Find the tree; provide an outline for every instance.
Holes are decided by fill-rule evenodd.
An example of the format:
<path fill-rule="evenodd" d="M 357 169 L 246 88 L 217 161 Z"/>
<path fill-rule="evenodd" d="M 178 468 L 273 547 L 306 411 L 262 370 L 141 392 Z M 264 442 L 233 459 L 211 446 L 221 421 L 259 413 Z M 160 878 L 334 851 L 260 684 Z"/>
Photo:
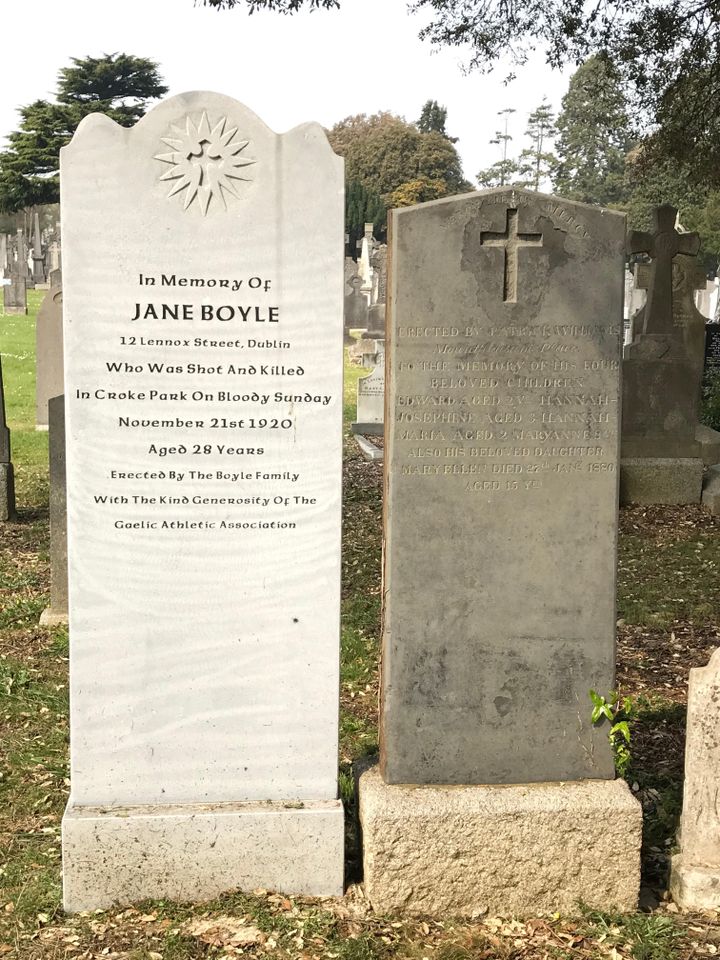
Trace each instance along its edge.
<path fill-rule="evenodd" d="M 425 133 L 403 119 L 388 112 L 383 112 L 371 116 L 359 115 L 349 117 L 335 125 L 327 134 L 334 150 L 345 158 L 346 183 L 356 182 L 385 198 L 400 186 L 414 180 L 440 181 L 444 185 L 445 195 L 464 192 L 472 188 L 463 177 L 461 162 L 456 149 L 448 139 L 435 130 Z"/>
<path fill-rule="evenodd" d="M 8 136 L 8 148 L 0 153 L 0 211 L 13 212 L 36 205 L 59 202 L 59 151 L 69 141 L 82 118 L 92 112 L 103 112 L 122 125 L 131 126 L 144 114 L 148 100 L 167 93 L 154 62 L 124 54 L 112 54 L 98 58 L 72 59 L 73 66 L 62 69 L 59 74 L 56 102 L 40 100 L 19 109 L 21 120 L 18 130 Z"/>
<path fill-rule="evenodd" d="M 388 195 L 387 202 L 388 209 L 413 205 L 441 198 L 446 196 L 446 186 L 442 180 L 431 180 L 425 177 L 420 177 L 401 185 Z"/>
<path fill-rule="evenodd" d="M 509 116 L 517 111 L 512 108 L 505 108 L 497 113 L 504 118 L 504 125 L 502 129 L 496 132 L 494 138 L 490 141 L 490 145 L 499 145 L 501 153 L 501 159 L 497 161 L 488 168 L 479 171 L 477 178 L 480 186 L 488 188 L 503 186 L 514 183 L 519 171 L 518 161 L 507 156 L 509 145 L 513 138 L 509 133 Z"/>
<path fill-rule="evenodd" d="M 522 185 L 526 186 L 538 191 L 541 185 L 551 178 L 557 165 L 557 159 L 554 152 L 548 149 L 548 143 L 555 134 L 554 116 L 547 99 L 543 98 L 542 102 L 529 116 L 525 136 L 530 139 L 531 146 L 521 152 L 519 160 L 519 172 L 522 178 Z"/>
<path fill-rule="evenodd" d="M 416 124 L 419 130 L 424 133 L 428 133 L 434 131 L 439 133 L 452 143 L 458 143 L 458 138 L 451 137 L 446 133 L 447 108 L 439 105 L 437 101 L 433 100 L 428 100 L 423 106 L 420 117 Z"/>
<path fill-rule="evenodd" d="M 386 222 L 386 207 L 380 196 L 357 181 L 351 181 L 346 185 L 345 198 L 345 228 L 348 235 L 348 247 L 350 255 L 354 257 L 357 249 L 357 241 L 363 237 L 365 223 L 373 222 L 375 237 L 380 238 L 385 230 Z"/>
<path fill-rule="evenodd" d="M 624 176 L 625 158 L 632 145 L 631 133 L 626 101 L 617 72 L 607 58 L 596 56 L 585 61 L 572 76 L 556 124 L 559 135 L 555 142 L 558 164 L 554 179 L 555 191 L 566 198 L 583 202 L 607 205 L 620 203 L 627 196 L 627 186 Z"/>
<path fill-rule="evenodd" d="M 589 4 L 582 0 L 518 0 L 510 4 L 503 0 L 408 0 L 411 10 L 426 10 L 432 17 L 420 34 L 434 44 L 469 49 L 469 67 L 487 71 L 508 55 L 515 64 L 523 64 L 532 50 L 542 49 L 549 64 L 556 67 L 566 63 L 579 63 L 594 54 L 602 54 L 615 65 L 621 82 L 632 97 L 632 113 L 646 127 L 656 128 L 647 154 L 685 159 L 696 177 L 720 182 L 720 154 L 716 146 L 720 139 L 720 113 L 713 107 L 720 102 L 720 9 L 717 0 L 637 0 L 632 5 L 623 0 L 607 0 Z M 263 10 L 293 13 L 303 8 L 338 9 L 341 0 L 203 0 L 206 4 L 219 9 L 241 6 L 251 11 Z"/>

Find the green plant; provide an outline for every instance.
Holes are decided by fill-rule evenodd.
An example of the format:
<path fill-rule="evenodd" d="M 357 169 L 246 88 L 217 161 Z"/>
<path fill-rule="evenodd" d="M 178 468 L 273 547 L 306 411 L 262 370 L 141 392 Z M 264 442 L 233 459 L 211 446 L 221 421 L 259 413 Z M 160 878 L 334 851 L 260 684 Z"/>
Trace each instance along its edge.
<path fill-rule="evenodd" d="M 708 370 L 705 375 L 703 386 L 701 416 L 701 421 L 706 425 L 716 430 L 720 430 L 720 371 L 716 370 Z"/>
<path fill-rule="evenodd" d="M 630 697 L 620 697 L 617 691 L 611 692 L 608 699 L 591 689 L 590 696 L 593 706 L 591 714 L 591 723 L 596 726 L 606 719 L 610 724 L 608 737 L 613 753 L 616 770 L 621 777 L 625 776 L 631 760 L 630 746 L 631 736 L 629 723 L 635 713 L 635 703 Z"/>

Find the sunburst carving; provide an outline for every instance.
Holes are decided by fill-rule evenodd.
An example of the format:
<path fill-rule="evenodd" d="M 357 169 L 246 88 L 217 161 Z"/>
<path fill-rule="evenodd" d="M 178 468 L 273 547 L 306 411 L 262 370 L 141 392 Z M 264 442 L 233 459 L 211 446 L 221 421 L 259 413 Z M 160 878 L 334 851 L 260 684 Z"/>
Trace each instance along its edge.
<path fill-rule="evenodd" d="M 212 127 L 204 111 L 197 127 L 189 115 L 186 119 L 185 130 L 172 124 L 170 136 L 161 138 L 162 142 L 172 148 L 172 152 L 158 154 L 154 158 L 172 167 L 160 176 L 160 181 L 176 181 L 168 194 L 168 198 L 185 191 L 183 208 L 188 209 L 196 200 L 203 215 L 207 214 L 211 201 L 218 202 L 227 210 L 226 194 L 240 199 L 236 186 L 236 181 L 250 181 L 247 168 L 254 164 L 255 160 L 242 155 L 250 141 L 236 139 L 237 127 L 226 128 L 227 118 L 223 117 Z"/>

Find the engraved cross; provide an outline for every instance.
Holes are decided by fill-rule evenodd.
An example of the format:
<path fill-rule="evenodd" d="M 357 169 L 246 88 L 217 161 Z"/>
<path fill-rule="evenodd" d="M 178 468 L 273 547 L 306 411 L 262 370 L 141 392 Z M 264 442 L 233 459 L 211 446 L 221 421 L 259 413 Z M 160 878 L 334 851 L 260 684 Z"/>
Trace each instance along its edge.
<path fill-rule="evenodd" d="M 481 246 L 503 247 L 505 252 L 503 299 L 506 303 L 517 303 L 518 279 L 518 250 L 522 247 L 532 246 L 539 247 L 543 244 L 542 234 L 518 233 L 518 209 L 507 209 L 506 214 L 506 227 L 503 233 L 487 231 L 481 232 L 480 241 Z"/>
<path fill-rule="evenodd" d="M 647 284 L 648 292 L 643 333 L 652 334 L 673 334 L 673 328 L 673 259 L 676 255 L 695 256 L 699 252 L 700 240 L 697 233 L 679 233 L 675 228 L 677 210 L 671 204 L 663 204 L 653 210 L 653 232 L 633 231 L 628 238 L 627 252 L 631 254 L 646 253 L 653 257 Z"/>

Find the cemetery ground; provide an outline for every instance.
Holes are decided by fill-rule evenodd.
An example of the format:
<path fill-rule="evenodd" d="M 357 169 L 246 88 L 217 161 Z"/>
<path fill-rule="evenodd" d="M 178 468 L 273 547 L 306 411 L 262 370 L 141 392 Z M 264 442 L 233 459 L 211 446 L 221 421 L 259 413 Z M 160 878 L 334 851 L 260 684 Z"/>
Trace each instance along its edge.
<path fill-rule="evenodd" d="M 347 895 L 343 901 L 312 901 L 260 892 L 228 895 L 208 904 L 143 903 L 128 909 L 66 917 L 61 910 L 60 821 L 69 788 L 67 761 L 67 630 L 38 626 L 49 593 L 47 435 L 34 430 L 34 320 L 44 292 L 31 291 L 29 316 L 0 317 L 0 339 L 19 508 L 19 522 L 0 526 L 0 958 L 125 958 L 129 960 L 190 960 L 241 956 L 351 960 L 398 957 L 414 960 L 465 960 L 469 958 L 630 958 L 649 960 L 714 956 L 720 949 L 720 917 L 680 914 L 665 896 L 666 874 L 681 805 L 686 691 L 689 668 L 705 665 L 720 640 L 720 519 L 705 515 L 699 507 L 622 509 L 618 577 L 618 690 L 635 702 L 628 781 L 643 803 L 645 823 L 641 912 L 625 917 L 588 912 L 575 919 L 553 916 L 520 922 L 484 916 L 468 921 L 374 916 L 361 896 L 351 763 L 376 753 L 380 600 L 381 466 L 362 460 L 349 433 L 359 367 L 346 366 L 340 787 L 347 811 Z M 528 704 L 528 724 L 533 723 L 532 704 Z"/>

